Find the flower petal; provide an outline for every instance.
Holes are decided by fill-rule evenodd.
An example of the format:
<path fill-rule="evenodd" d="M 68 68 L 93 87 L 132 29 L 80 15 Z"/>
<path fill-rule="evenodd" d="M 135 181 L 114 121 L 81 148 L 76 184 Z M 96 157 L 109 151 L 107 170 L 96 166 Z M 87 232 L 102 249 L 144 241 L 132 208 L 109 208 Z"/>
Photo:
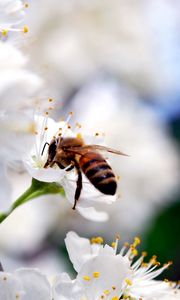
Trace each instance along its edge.
<path fill-rule="evenodd" d="M 49 283 L 46 277 L 37 270 L 33 269 L 18 269 L 20 270 L 16 270 L 15 273 L 16 277 L 20 280 L 23 286 L 24 291 L 26 292 L 24 300 L 50 300 L 52 299 L 51 294 L 51 288 Z"/>
<path fill-rule="evenodd" d="M 119 299 L 122 294 L 122 284 L 124 279 L 129 276 L 130 270 L 127 264 L 121 256 L 117 255 L 118 256 L 108 255 L 97 256 L 89 260 L 85 263 L 77 276 L 77 281 L 85 287 L 86 293 L 88 299 L 98 299 L 107 291 L 111 298 L 117 296 Z M 95 274 L 98 275 L 98 276 L 93 275 Z M 115 287 L 114 289 L 111 287 Z M 85 279 L 88 278 L 88 280 Z"/>
<path fill-rule="evenodd" d="M 78 272 L 84 263 L 90 258 L 91 258 L 91 247 L 89 239 L 79 237 L 76 233 L 71 231 L 72 232 L 68 232 L 65 239 L 65 243 L 67 251 L 68 251 L 69 257 L 73 265 L 74 269 Z"/>
<path fill-rule="evenodd" d="M 102 212 L 98 211 L 93 207 L 81 207 L 77 206 L 76 208 L 79 213 L 85 218 L 92 221 L 99 222 L 103 222 L 107 221 L 109 217 L 107 213 L 106 212 Z"/>
<path fill-rule="evenodd" d="M 59 182 L 64 176 L 66 172 L 65 170 L 50 168 L 45 169 L 43 168 L 36 168 L 32 166 L 32 164 L 28 163 L 30 162 L 26 160 L 25 162 L 24 160 L 24 164 L 29 174 L 34 178 L 40 181 L 47 182 Z"/>
<path fill-rule="evenodd" d="M 0 273 L 0 299 L 5 300 L 19 299 L 17 298 L 25 300 L 26 299 L 24 294 L 23 287 L 20 280 L 14 275 L 9 273 L 1 272 Z"/>

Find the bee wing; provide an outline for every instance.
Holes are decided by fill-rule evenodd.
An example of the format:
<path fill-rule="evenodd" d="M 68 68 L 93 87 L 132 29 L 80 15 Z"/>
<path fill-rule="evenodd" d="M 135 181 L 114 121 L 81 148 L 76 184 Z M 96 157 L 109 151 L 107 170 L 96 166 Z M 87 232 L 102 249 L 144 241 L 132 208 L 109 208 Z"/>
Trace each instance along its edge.
<path fill-rule="evenodd" d="M 98 150 L 101 151 L 105 151 L 119 155 L 128 156 L 130 156 L 120 151 L 107 147 L 100 145 L 83 145 L 85 146 L 77 147 L 69 147 L 65 150 L 68 151 L 73 152 L 77 154 L 82 155 L 86 153 L 88 151 Z"/>

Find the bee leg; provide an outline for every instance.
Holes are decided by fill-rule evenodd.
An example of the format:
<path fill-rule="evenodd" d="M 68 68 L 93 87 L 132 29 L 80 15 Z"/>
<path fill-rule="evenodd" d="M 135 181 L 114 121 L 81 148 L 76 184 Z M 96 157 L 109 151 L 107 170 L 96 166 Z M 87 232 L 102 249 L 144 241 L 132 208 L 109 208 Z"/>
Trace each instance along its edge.
<path fill-rule="evenodd" d="M 74 205 L 73 205 L 72 209 L 75 210 L 77 202 L 80 196 L 82 188 L 82 174 L 80 168 L 76 165 L 74 166 L 76 167 L 78 174 L 77 185 L 75 193 L 74 201 Z"/>

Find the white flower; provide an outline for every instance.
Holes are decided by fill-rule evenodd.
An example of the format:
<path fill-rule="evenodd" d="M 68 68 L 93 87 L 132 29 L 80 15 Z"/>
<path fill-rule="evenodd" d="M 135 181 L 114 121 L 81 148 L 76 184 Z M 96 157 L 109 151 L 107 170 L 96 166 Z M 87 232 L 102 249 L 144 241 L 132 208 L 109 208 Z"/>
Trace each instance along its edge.
<path fill-rule="evenodd" d="M 103 239 L 101 237 L 93 238 L 91 241 L 85 238 L 81 238 L 75 232 L 69 232 L 65 240 L 68 253 L 71 261 L 75 269 L 78 273 L 76 279 L 72 281 L 67 275 L 60 276 L 54 291 L 59 294 L 59 299 L 84 299 L 89 300 L 104 299 L 108 300 L 111 299 L 115 300 L 122 299 L 151 300 L 160 298 L 163 299 L 174 292 L 174 290 L 168 282 L 157 281 L 153 279 L 163 272 L 170 264 L 169 263 L 158 269 L 157 268 L 158 264 L 155 256 L 147 263 L 143 262 L 145 254 L 144 253 L 134 262 L 134 258 L 137 254 L 136 246 L 140 243 L 139 238 L 135 238 L 133 243 L 129 246 L 125 245 L 124 246 L 119 253 L 117 253 L 118 239 L 110 246 L 108 245 L 102 246 Z"/>
<path fill-rule="evenodd" d="M 7 35 L 8 31 L 23 31 L 23 29 L 21 29 L 17 28 L 17 25 L 22 22 L 25 14 L 24 12 L 24 8 L 28 5 L 26 4 L 25 4 L 20 0 L 15 0 L 17 1 L 11 0 L 1 0 L 0 3 L 0 31 L 3 35 Z M 26 29 L 25 28 L 24 26 L 24 32 Z"/>
<path fill-rule="evenodd" d="M 41 0 L 32 2 L 30 15 L 32 37 L 36 36 L 36 43 L 30 43 L 30 46 L 35 64 L 44 67 L 45 64 L 51 68 L 46 69 L 46 75 L 51 81 L 57 93 L 67 93 L 69 96 L 69 90 L 80 86 L 95 75 L 102 71 L 128 83 L 128 85 L 134 87 L 144 95 L 161 95 L 162 102 L 166 99 L 173 104 L 173 99 L 169 100 L 169 93 L 175 93 L 179 92 L 179 66 L 180 62 L 177 50 L 179 47 L 179 40 L 177 36 L 177 28 L 179 28 L 179 2 L 165 1 L 166 0 L 155 1 L 149 0 L 144 3 L 141 1 L 134 2 L 130 1 L 114 0 L 110 1 L 92 0 L 88 3 L 81 0 L 74 1 L 54 0 L 52 5 L 51 0 Z M 155 100 L 161 98 L 155 96 Z"/>
<path fill-rule="evenodd" d="M 49 283 L 46 277 L 37 270 L 35 269 L 27 269 L 23 268 L 25 269 L 18 269 L 13 273 L 0 272 L 0 299 L 5 300 L 50 300 L 52 299 L 51 294 L 51 288 Z"/>
<path fill-rule="evenodd" d="M 17 113 L 18 109 L 22 109 L 29 108 L 34 109 L 35 100 L 32 99 L 33 96 L 37 96 L 37 92 L 42 85 L 42 80 L 34 73 L 27 69 L 27 58 L 23 55 L 21 51 L 15 48 L 12 44 L 8 43 L 4 43 L 0 41 L 0 75 L 1 79 L 0 84 L 0 95 L 1 99 L 0 108 L 1 111 L 5 111 L 15 109 Z"/>
<path fill-rule="evenodd" d="M 65 122 L 56 122 L 51 118 L 39 116 L 35 116 L 36 132 L 34 145 L 30 152 L 25 156 L 24 163 L 28 171 L 32 177 L 40 181 L 51 182 L 59 182 L 63 187 L 65 191 L 66 196 L 72 207 L 74 203 L 74 197 L 76 186 L 77 175 L 74 170 L 67 172 L 66 169 L 60 169 L 56 164 L 54 167 L 44 168 L 45 162 L 47 161 L 47 157 L 48 147 L 44 148 L 43 152 L 43 148 L 46 142 L 50 143 L 54 135 L 57 137 L 59 133 L 64 137 L 70 136 L 75 138 L 76 134 L 69 129 L 68 121 L 69 119 Z M 88 219 L 96 221 L 103 221 L 107 220 L 108 216 L 105 212 L 99 212 L 93 207 L 96 202 L 97 204 L 101 202 L 109 204 L 116 200 L 116 196 L 106 196 L 95 189 L 93 185 L 89 183 L 87 179 L 83 175 L 83 189 L 79 200 L 76 207 L 77 211 L 83 216 Z M 84 139 L 87 144 L 92 141 L 92 137 L 84 136 Z M 98 139 L 94 137 L 94 138 L 98 144 Z"/>
<path fill-rule="evenodd" d="M 42 85 L 42 80 L 36 75 L 27 69 L 26 68 L 27 60 L 21 52 L 9 43 L 4 43 L 0 41 L 0 100 L 0 130 L 1 150 L 0 157 L 2 166 L 0 171 L 1 183 L 4 182 L 0 188 L 0 209 L 6 209 L 9 205 L 10 193 L 11 187 L 8 188 L 6 169 L 7 162 L 11 162 L 15 160 L 21 160 L 24 151 L 28 149 L 32 142 L 32 133 L 34 125 L 33 116 L 33 111 L 35 104 L 35 99 L 33 99 L 34 95 L 38 93 Z"/>

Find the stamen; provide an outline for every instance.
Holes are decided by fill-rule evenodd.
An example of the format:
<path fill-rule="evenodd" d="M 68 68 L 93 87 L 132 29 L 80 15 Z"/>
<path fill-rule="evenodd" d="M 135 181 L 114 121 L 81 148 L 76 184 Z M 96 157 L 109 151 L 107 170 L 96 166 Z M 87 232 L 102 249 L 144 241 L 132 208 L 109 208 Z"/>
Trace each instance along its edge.
<path fill-rule="evenodd" d="M 119 300 L 119 297 L 117 296 L 115 296 L 110 299 L 112 300 Z"/>
<path fill-rule="evenodd" d="M 94 237 L 92 238 L 91 239 L 91 243 L 94 244 L 103 244 L 104 241 L 102 237 Z"/>
<path fill-rule="evenodd" d="M 26 24 L 23 28 L 23 32 L 26 33 L 30 32 L 29 31 L 29 29 L 27 25 Z"/>
<path fill-rule="evenodd" d="M 93 275 L 94 278 L 99 278 L 100 274 L 100 272 L 94 272 Z"/>
<path fill-rule="evenodd" d="M 86 281 L 90 281 L 92 279 L 88 276 L 83 276 L 83 279 Z"/>
<path fill-rule="evenodd" d="M 3 29 L 1 32 L 3 36 L 7 36 L 8 34 L 8 29 Z"/>
<path fill-rule="evenodd" d="M 27 8 L 29 7 L 29 3 L 25 2 L 27 3 L 24 3 L 24 7 Z"/>
<path fill-rule="evenodd" d="M 132 285 L 132 281 L 131 280 L 127 278 L 126 280 L 125 278 L 125 282 L 130 286 Z"/>
<path fill-rule="evenodd" d="M 110 293 L 110 291 L 109 290 L 105 290 L 102 292 L 106 295 L 109 295 Z"/>

